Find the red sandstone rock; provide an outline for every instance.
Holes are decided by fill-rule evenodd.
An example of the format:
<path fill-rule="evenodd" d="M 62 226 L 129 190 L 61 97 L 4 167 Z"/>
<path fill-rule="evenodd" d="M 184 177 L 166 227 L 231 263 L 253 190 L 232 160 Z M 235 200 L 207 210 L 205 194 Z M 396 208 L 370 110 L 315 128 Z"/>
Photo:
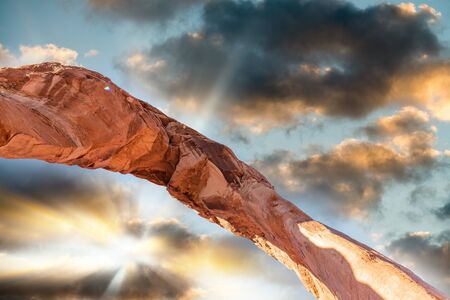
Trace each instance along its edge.
<path fill-rule="evenodd" d="M 366 246 L 312 219 L 292 204 L 279 196 L 264 176 L 235 157 L 230 149 L 205 137 L 164 114 L 150 105 L 135 98 L 115 85 L 107 78 L 99 74 L 82 68 L 64 66 L 54 63 L 0 69 L 0 158 L 31 158 L 69 165 L 76 165 L 86 168 L 102 168 L 116 172 L 129 173 L 157 184 L 166 186 L 170 194 L 209 220 L 239 235 L 250 239 L 263 250 L 296 272 L 307 289 L 319 299 L 445 299 L 442 295 L 408 270 Z"/>

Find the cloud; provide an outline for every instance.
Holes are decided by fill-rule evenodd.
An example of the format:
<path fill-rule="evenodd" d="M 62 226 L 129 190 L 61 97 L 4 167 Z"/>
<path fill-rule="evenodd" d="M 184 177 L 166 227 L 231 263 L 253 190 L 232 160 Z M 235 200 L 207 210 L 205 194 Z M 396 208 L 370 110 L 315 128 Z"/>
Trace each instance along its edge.
<path fill-rule="evenodd" d="M 238 130 L 232 130 L 232 131 L 228 133 L 232 142 L 239 143 L 247 145 L 250 144 L 250 140 L 248 136 L 242 132 Z"/>
<path fill-rule="evenodd" d="M 45 45 L 25 46 L 24 45 L 20 46 L 20 53 L 19 60 L 21 64 L 29 64 L 38 63 L 46 61 L 52 61 L 59 62 L 63 64 L 70 65 L 75 64 L 78 56 L 78 53 L 74 50 L 68 48 L 60 47 L 50 43 Z"/>
<path fill-rule="evenodd" d="M 130 192 L 124 186 L 95 174 L 77 168 L 68 172 L 66 168 L 62 166 L 35 164 L 24 162 L 22 166 L 19 161 L 4 160 L 0 160 L 0 191 L 30 201 L 47 205 L 51 205 L 61 203 L 61 198 L 65 198 L 63 204 L 68 205 L 78 201 L 78 206 L 82 208 L 86 207 L 93 210 L 95 202 L 110 202 L 116 205 L 121 205 L 132 202 L 132 197 Z"/>
<path fill-rule="evenodd" d="M 321 114 L 353 118 L 364 116 L 374 110 L 393 103 L 420 102 L 435 107 L 431 99 L 416 82 L 418 77 L 433 76 L 450 69 L 438 59 L 442 47 L 430 27 L 430 21 L 436 21 L 439 13 L 427 6 L 381 4 L 361 9 L 348 2 L 333 0 L 296 0 L 230 1 L 220 0 L 207 2 L 204 6 L 202 26 L 195 32 L 184 33 L 131 56 L 120 65 L 124 71 L 145 83 L 155 92 L 159 92 L 178 106 L 188 104 L 198 110 L 212 101 L 217 102 L 215 112 L 234 124 L 251 126 L 262 123 L 275 127 L 293 123 L 298 115 L 313 111 Z M 413 84 L 416 93 L 404 100 L 404 95 Z M 440 100 L 440 105 L 449 103 L 448 97 Z M 427 78 L 426 85 L 434 85 Z"/>
<path fill-rule="evenodd" d="M 10 51 L 1 44 L 0 45 L 0 66 L 14 64 L 15 60 L 14 54 L 13 56 Z"/>
<path fill-rule="evenodd" d="M 187 249 L 201 242 L 201 237 L 196 235 L 190 231 L 178 221 L 175 219 L 170 220 L 162 220 L 151 222 L 148 225 L 149 234 L 158 238 L 162 239 L 166 245 L 170 248 L 178 251 L 182 251 Z"/>
<path fill-rule="evenodd" d="M 96 194 L 98 188 L 93 184 L 82 179 L 78 179 L 69 173 L 63 172 L 57 169 L 45 169 L 45 174 L 41 175 L 42 170 L 35 168 L 30 168 L 29 172 L 25 173 L 19 168 L 10 168 L 11 165 L 6 163 L 1 163 L 0 166 L 0 188 L 4 191 L 25 197 L 28 197 L 38 201 L 48 201 L 48 199 L 57 198 L 61 197 L 62 194 L 73 195 L 77 197 L 88 195 Z"/>
<path fill-rule="evenodd" d="M 418 6 L 411 2 L 402 2 L 397 5 L 397 6 L 401 11 L 404 14 L 408 16 L 415 16 L 421 12 L 425 12 L 431 15 L 433 17 L 431 18 L 430 18 L 429 22 L 433 22 L 440 18 L 442 14 L 435 9 L 426 4 L 422 4 Z"/>
<path fill-rule="evenodd" d="M 92 227 L 97 226 L 98 235 L 110 236 L 119 231 L 123 223 L 137 215 L 137 207 L 130 194 L 125 187 L 114 182 L 83 174 L 83 180 L 78 173 L 68 173 L 55 168 L 36 168 L 28 167 L 26 172 L 21 168 L 9 168 L 9 164 L 0 163 L 0 249 L 15 249 L 39 242 L 44 237 L 55 240 L 67 238 L 68 232 L 72 232 L 74 238 L 80 235 L 85 235 L 94 240 L 98 240 L 102 238 L 91 233 Z M 21 218 L 16 217 L 19 211 Z"/>
<path fill-rule="evenodd" d="M 99 53 L 99 51 L 95 49 L 91 49 L 85 53 L 84 56 L 85 57 L 94 57 L 98 55 Z"/>
<path fill-rule="evenodd" d="M 413 3 L 407 3 L 403 2 L 397 5 L 397 7 L 399 7 L 402 13 L 408 15 L 416 15 L 417 13 L 416 5 Z"/>
<path fill-rule="evenodd" d="M 48 279 L 44 276 L 40 278 L 36 278 L 27 282 L 12 282 L 8 284 L 0 281 L 0 292 L 4 299 L 12 299 L 19 300 L 34 299 L 38 300 L 51 299 L 69 299 L 78 293 L 87 299 L 91 299 L 96 296 L 98 297 L 102 295 L 103 291 L 107 289 L 109 283 L 114 275 L 112 272 L 103 272 L 105 271 L 92 274 L 85 279 L 67 283 L 53 283 L 49 284 Z"/>
<path fill-rule="evenodd" d="M 37 276 L 31 280 L 22 279 L 11 283 L 0 282 L 0 293 L 4 299 L 16 299 L 20 300 L 30 299 L 43 300 L 96 299 L 102 298 L 132 300 L 139 299 L 160 300 L 158 299 L 177 300 L 188 300 L 193 299 L 199 294 L 196 290 L 191 288 L 190 283 L 183 277 L 161 268 L 151 268 L 147 266 L 138 265 L 128 267 L 127 272 L 122 282 L 120 290 L 115 293 L 113 297 L 108 295 L 108 288 L 116 275 L 116 271 L 99 271 L 82 278 L 69 281 L 54 282 L 46 273 L 41 276 Z"/>
<path fill-rule="evenodd" d="M 438 152 L 433 147 L 435 136 L 427 114 L 423 112 L 406 106 L 393 116 L 380 118 L 374 123 L 359 130 L 366 132 L 373 141 L 367 141 L 351 139 L 345 140 L 329 151 L 316 153 L 304 159 L 298 160 L 292 152 L 284 151 L 277 151 L 255 162 L 254 166 L 281 186 L 292 192 L 300 192 L 328 204 L 328 208 L 344 215 L 359 218 L 364 217 L 371 209 L 376 208 L 381 201 L 385 186 L 395 182 L 407 182 L 420 180 L 437 165 Z"/>
<path fill-rule="evenodd" d="M 157 242 L 158 246 L 153 255 L 164 260 L 166 265 L 171 265 L 171 268 L 184 272 L 191 272 L 195 273 L 199 270 L 207 268 L 220 272 L 238 274 L 250 274 L 254 275 L 261 274 L 261 270 L 265 268 L 263 261 L 266 260 L 265 254 L 257 249 L 250 241 L 242 238 L 237 238 L 230 236 L 215 236 L 199 235 L 191 231 L 176 219 L 161 219 L 148 222 L 135 220 L 134 224 L 139 223 L 142 229 L 140 233 Z M 241 259 L 245 256 L 245 262 Z"/>
<path fill-rule="evenodd" d="M 450 62 L 448 59 L 443 61 L 433 60 L 426 62 L 430 58 L 425 58 L 425 62 L 413 67 L 407 72 L 393 79 L 391 89 L 388 97 L 400 103 L 410 103 L 422 106 L 429 110 L 434 117 L 443 121 L 450 121 L 450 93 L 448 87 L 450 84 Z"/>
<path fill-rule="evenodd" d="M 221 274 L 227 276 L 236 276 L 243 277 L 248 276 L 254 280 L 265 280 L 275 285 L 280 285 L 285 288 L 299 285 L 298 284 L 297 278 L 278 265 L 278 262 L 266 255 L 261 251 L 251 242 L 245 239 L 227 235 L 218 235 L 212 236 L 195 234 L 178 221 L 173 219 L 168 221 L 163 219 L 146 223 L 147 228 L 146 235 L 159 241 L 161 248 L 157 249 L 153 254 L 165 263 L 168 268 L 182 274 L 188 274 L 195 276 L 202 274 L 207 270 L 211 274 Z"/>
<path fill-rule="evenodd" d="M 436 210 L 435 209 L 435 214 L 439 219 L 446 220 L 450 219 L 450 201 L 443 206 Z"/>
<path fill-rule="evenodd" d="M 386 137 L 400 135 L 409 134 L 418 131 L 428 131 L 430 127 L 429 122 L 429 115 L 425 112 L 413 107 L 404 107 L 400 112 L 392 116 L 380 118 L 373 124 L 363 127 L 362 131 L 366 133 L 370 138 L 374 139 L 382 137 Z"/>
<path fill-rule="evenodd" d="M 93 12 L 117 20 L 118 18 L 138 22 L 163 23 L 172 19 L 182 12 L 198 4 L 205 2 L 204 0 L 174 0 L 170 1 L 164 0 L 131 0 L 127 1 L 117 0 L 87 0 L 87 3 L 90 5 Z"/>
<path fill-rule="evenodd" d="M 194 299 L 197 294 L 196 290 L 192 288 L 191 282 L 190 282 L 183 277 L 175 273 L 159 268 L 154 268 L 140 265 L 136 267 L 137 271 L 123 281 L 123 289 L 119 292 L 118 297 L 121 299 L 135 299 L 139 297 L 142 299 L 152 299 L 156 300 L 161 299 L 170 299 L 187 300 Z"/>
<path fill-rule="evenodd" d="M 396 260 L 419 273 L 428 274 L 429 279 L 435 282 L 435 286 L 441 289 L 446 293 L 450 292 L 449 286 L 450 280 L 450 231 L 445 231 L 437 235 L 433 235 L 428 232 L 411 232 L 391 242 L 386 249 Z"/>
<path fill-rule="evenodd" d="M 409 202 L 414 205 L 422 205 L 431 199 L 434 199 L 436 196 L 436 190 L 433 188 L 425 186 L 416 186 L 410 194 L 409 198 Z"/>
<path fill-rule="evenodd" d="M 77 51 L 67 48 L 57 46 L 50 43 L 45 45 L 35 45 L 31 46 L 25 45 L 21 45 L 19 48 L 20 54 L 17 56 L 11 53 L 9 49 L 7 49 L 0 45 L 0 66 L 15 66 L 45 62 L 50 61 L 55 62 L 59 62 L 63 64 L 70 65 L 75 65 L 78 55 Z"/>

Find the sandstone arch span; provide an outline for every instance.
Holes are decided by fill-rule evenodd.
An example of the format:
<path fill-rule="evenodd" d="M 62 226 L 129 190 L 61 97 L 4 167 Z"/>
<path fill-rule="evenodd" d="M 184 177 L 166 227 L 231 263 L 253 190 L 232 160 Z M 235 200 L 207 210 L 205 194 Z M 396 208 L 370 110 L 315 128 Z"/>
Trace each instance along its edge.
<path fill-rule="evenodd" d="M 53 62 L 15 68 L 0 68 L 0 158 L 28 158 L 69 165 L 77 165 L 84 168 L 103 168 L 114 172 L 129 173 L 157 184 L 166 186 L 169 193 L 174 197 L 196 211 L 201 216 L 229 230 L 235 234 L 251 239 L 256 245 L 297 273 L 306 288 L 319 299 L 445 299 L 441 294 L 408 270 L 366 246 L 312 219 L 291 203 L 279 196 L 264 176 L 238 159 L 230 149 L 205 137 L 199 133 L 169 117 L 148 104 L 133 97 L 100 74 L 78 67 L 64 66 Z"/>

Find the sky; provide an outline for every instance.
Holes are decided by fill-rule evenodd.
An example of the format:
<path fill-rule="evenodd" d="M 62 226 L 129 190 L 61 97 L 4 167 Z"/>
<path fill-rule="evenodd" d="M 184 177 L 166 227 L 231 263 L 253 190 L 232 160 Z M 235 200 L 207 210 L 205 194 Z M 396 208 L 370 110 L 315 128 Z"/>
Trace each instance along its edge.
<path fill-rule="evenodd" d="M 271 180 L 278 192 L 314 218 L 372 247 L 402 264 L 445 293 L 450 294 L 449 220 L 450 216 L 450 51 L 450 2 L 439 0 L 410 1 L 264 0 L 247 1 L 221 0 L 79 0 L 0 0 L 0 66 L 6 67 L 50 61 L 85 67 L 102 73 L 124 89 L 205 135 L 230 147 L 240 159 L 255 167 Z M 294 274 L 248 242 L 201 218 L 169 196 L 164 189 L 131 176 L 48 164 L 36 161 L 0 159 L 0 299 L 98 299 L 102 297 L 121 299 L 311 299 Z"/>

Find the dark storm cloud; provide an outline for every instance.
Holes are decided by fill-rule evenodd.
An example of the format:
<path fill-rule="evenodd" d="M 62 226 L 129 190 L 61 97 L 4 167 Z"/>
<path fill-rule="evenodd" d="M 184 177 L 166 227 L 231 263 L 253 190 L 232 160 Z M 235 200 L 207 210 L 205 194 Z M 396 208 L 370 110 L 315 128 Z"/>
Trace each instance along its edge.
<path fill-rule="evenodd" d="M 419 270 L 424 273 L 430 274 L 430 277 L 434 277 L 437 287 L 448 293 L 450 290 L 448 283 L 450 279 L 450 231 L 445 231 L 436 236 L 434 236 L 426 232 L 414 232 L 408 233 L 402 237 L 391 242 L 387 247 L 388 252 L 401 262 L 407 264 L 413 264 L 415 270 Z"/>
<path fill-rule="evenodd" d="M 208 100 L 217 90 L 221 90 L 221 105 L 230 118 L 236 117 L 231 112 L 251 111 L 255 116 L 263 109 L 270 109 L 273 115 L 280 111 L 276 105 L 287 105 L 291 114 L 310 109 L 334 116 L 361 117 L 375 109 L 387 104 L 387 98 L 393 79 L 416 68 L 421 56 L 434 57 L 439 53 L 440 44 L 428 25 L 435 17 L 430 10 L 422 9 L 412 14 L 395 5 L 383 4 L 361 9 L 346 1 L 328 0 L 298 0 L 231 1 L 219 0 L 209 2 L 204 6 L 203 25 L 196 33 L 186 33 L 154 46 L 138 60 L 130 59 L 121 65 L 124 70 L 143 78 L 158 90 L 177 100 L 193 99 L 201 103 Z"/>
<path fill-rule="evenodd" d="M 450 201 L 445 204 L 445 205 L 441 207 L 436 210 L 435 209 L 435 214 L 439 219 L 446 220 L 450 219 Z"/>
<path fill-rule="evenodd" d="M 92 8 L 94 12 L 115 19 L 119 18 L 139 22 L 164 22 L 168 21 L 179 13 L 195 5 L 205 2 L 205 0 L 173 0 L 169 1 L 165 0 L 87 0 L 88 3 Z"/>
<path fill-rule="evenodd" d="M 437 164 L 436 152 L 433 148 L 435 136 L 426 114 L 419 110 L 408 107 L 401 110 L 395 115 L 381 118 L 374 123 L 365 128 L 371 128 L 370 133 L 377 132 L 375 142 L 350 139 L 344 141 L 327 152 L 315 153 L 304 159 L 296 159 L 293 153 L 286 151 L 277 151 L 255 162 L 254 166 L 277 183 L 290 191 L 304 193 L 316 200 L 322 200 L 321 204 L 328 203 L 327 207 L 342 214 L 357 217 L 362 217 L 371 209 L 376 208 L 380 202 L 386 186 L 396 182 L 417 182 L 425 177 Z M 419 126 L 401 126 L 397 125 L 408 123 L 411 115 L 421 115 L 423 119 Z"/>

